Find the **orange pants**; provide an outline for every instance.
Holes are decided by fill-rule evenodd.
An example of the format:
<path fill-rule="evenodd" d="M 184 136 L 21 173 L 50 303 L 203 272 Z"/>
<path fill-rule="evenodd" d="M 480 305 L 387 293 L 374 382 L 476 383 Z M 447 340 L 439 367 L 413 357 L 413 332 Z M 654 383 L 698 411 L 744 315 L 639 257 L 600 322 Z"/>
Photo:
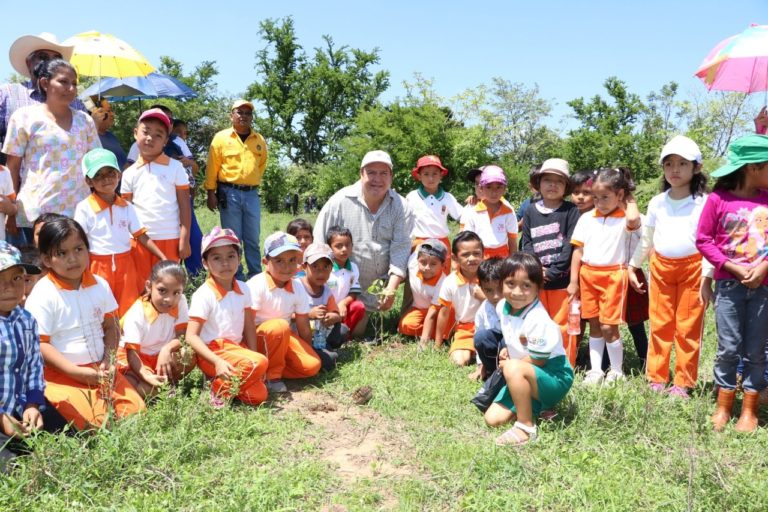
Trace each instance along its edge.
<path fill-rule="evenodd" d="M 105 386 L 93 386 L 82 383 L 47 365 L 44 369 L 44 375 L 46 382 L 45 397 L 68 422 L 72 422 L 77 429 L 81 430 L 92 427 L 100 427 L 107 419 L 110 408 L 113 408 L 116 417 L 121 418 L 146 410 L 145 403 L 137 392 L 121 373 L 115 372 L 113 386 L 110 393 Z M 98 366 L 94 364 L 82 366 Z"/>
<path fill-rule="evenodd" d="M 143 245 L 134 240 L 132 242 L 132 251 L 139 290 L 144 290 L 146 281 L 149 277 L 152 268 L 159 260 Z M 168 259 L 178 262 L 180 261 L 179 252 L 179 239 L 159 240 L 152 240 Z"/>
<path fill-rule="evenodd" d="M 655 253 L 650 258 L 650 283 L 649 287 L 650 315 L 650 339 L 647 361 L 647 378 L 652 382 L 665 383 L 669 381 L 669 365 L 673 343 L 676 357 L 674 376 L 674 384 L 683 387 L 693 388 L 697 381 L 701 342 L 703 330 L 704 307 L 699 300 L 699 291 L 701 280 L 701 255 L 698 254 L 682 258 L 667 258 Z"/>
<path fill-rule="evenodd" d="M 312 377 L 320 371 L 321 361 L 312 347 L 293 333 L 287 321 L 280 319 L 271 319 L 260 324 L 256 327 L 257 337 L 257 349 L 268 357 L 267 379 L 272 380 L 284 378 L 293 379 Z"/>
<path fill-rule="evenodd" d="M 567 334 L 568 309 L 569 308 L 568 295 L 567 291 L 563 289 L 547 290 L 541 289 L 539 295 L 539 299 L 551 318 L 560 328 L 564 347 L 567 356 L 572 367 L 575 367 L 576 358 L 578 349 L 577 342 L 577 337 L 573 336 Z"/>
<path fill-rule="evenodd" d="M 474 322 L 468 322 L 464 323 L 458 323 L 455 329 L 452 342 L 450 346 L 449 353 L 451 353 L 457 350 L 468 350 L 474 353 L 475 351 L 474 342 L 475 326 Z"/>
<path fill-rule="evenodd" d="M 238 384 L 236 398 L 248 405 L 258 405 L 265 401 L 268 394 L 264 381 L 264 377 L 268 364 L 266 358 L 261 354 L 248 349 L 229 340 L 217 340 L 212 341 L 208 346 L 211 351 L 235 367 Z M 215 366 L 203 358 L 198 356 L 197 361 L 198 366 L 207 377 L 212 378 L 212 392 L 223 398 L 228 398 L 232 396 L 232 390 L 233 380 L 216 377 Z"/>
<path fill-rule="evenodd" d="M 441 241 L 445 246 L 447 250 L 446 257 L 445 261 L 443 265 L 443 271 L 445 275 L 450 274 L 451 270 L 451 253 L 452 255 L 450 240 L 446 236 L 441 238 L 435 238 Z M 415 251 L 419 244 L 420 244 L 428 239 L 426 238 L 415 237 L 412 243 L 411 252 Z"/>
<path fill-rule="evenodd" d="M 582 315 L 584 319 L 598 318 L 599 322 L 604 325 L 619 325 L 623 323 L 626 303 L 626 293 L 628 284 L 627 269 L 622 265 L 604 266 L 600 267 L 582 263 L 580 270 L 580 295 Z"/>
<path fill-rule="evenodd" d="M 117 351 L 116 363 L 115 364 L 118 370 L 124 373 L 130 370 L 130 366 L 127 357 L 127 352 L 124 347 L 120 347 Z M 143 365 L 148 368 L 155 374 L 156 370 L 159 354 L 152 355 L 146 354 L 136 351 Z M 189 371 L 193 370 L 195 365 L 189 365 Z"/>
<path fill-rule="evenodd" d="M 505 258 L 509 257 L 510 253 L 508 244 L 500 247 L 494 248 L 484 248 L 484 259 L 489 259 L 494 257 Z"/>
<path fill-rule="evenodd" d="M 428 309 L 420 309 L 413 307 L 411 307 L 400 320 L 397 331 L 406 336 L 410 336 L 421 337 L 424 326 L 424 321 L 427 315 Z M 434 339 L 434 333 L 435 329 L 433 325 L 432 331 L 429 337 Z"/>
<path fill-rule="evenodd" d="M 90 255 L 90 269 L 93 274 L 98 275 L 106 280 L 118 304 L 118 313 L 121 318 L 139 296 L 142 289 L 137 288 L 137 277 L 132 253 L 129 251 L 124 253 L 112 255 Z"/>

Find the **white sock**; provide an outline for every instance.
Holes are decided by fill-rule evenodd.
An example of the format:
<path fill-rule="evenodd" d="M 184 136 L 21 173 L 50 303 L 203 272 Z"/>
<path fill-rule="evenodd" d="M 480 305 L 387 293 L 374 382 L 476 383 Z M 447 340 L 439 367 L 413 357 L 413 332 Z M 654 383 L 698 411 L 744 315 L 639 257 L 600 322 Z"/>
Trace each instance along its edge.
<path fill-rule="evenodd" d="M 591 369 L 594 370 L 602 371 L 602 361 L 604 349 L 606 344 L 604 338 L 596 338 L 590 336 L 589 341 L 590 359 Z"/>
<path fill-rule="evenodd" d="M 623 373 L 623 345 L 620 337 L 613 342 L 606 344 L 611 368 L 614 372 Z"/>

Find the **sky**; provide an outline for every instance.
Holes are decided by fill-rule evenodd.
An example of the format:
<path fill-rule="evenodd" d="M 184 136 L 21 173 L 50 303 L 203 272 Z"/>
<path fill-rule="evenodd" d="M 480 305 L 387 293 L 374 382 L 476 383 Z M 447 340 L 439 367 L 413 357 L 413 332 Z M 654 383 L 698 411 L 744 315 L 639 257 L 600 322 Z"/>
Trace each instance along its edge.
<path fill-rule="evenodd" d="M 548 124 L 555 125 L 571 113 L 566 101 L 605 93 L 601 85 L 609 75 L 626 81 L 630 91 L 644 96 L 671 81 L 677 81 L 683 95 L 706 90 L 693 74 L 712 47 L 722 39 L 746 29 L 751 23 L 768 24 L 768 0 L 645 0 L 641 2 L 556 0 L 523 2 L 513 0 L 461 2 L 447 1 L 290 1 L 197 1 L 69 2 L 37 0 L 31 13 L 8 13 L 22 5 L 16 1 L 4 9 L 5 27 L 0 33 L 0 48 L 8 49 L 20 35 L 53 32 L 61 41 L 74 34 L 95 29 L 124 39 L 157 66 L 160 55 L 169 55 L 183 63 L 187 72 L 204 60 L 217 61 L 219 91 L 237 95 L 258 78 L 254 66 L 256 52 L 265 46 L 257 31 L 263 18 L 293 17 L 298 41 L 307 51 L 322 44 L 322 35 L 331 35 L 337 44 L 368 50 L 380 49 L 380 68 L 389 71 L 391 86 L 382 99 L 389 100 L 404 95 L 403 81 L 412 81 L 416 72 L 432 80 L 438 95 L 448 98 L 498 77 L 540 88 L 540 94 L 555 106 Z M 0 78 L 5 79 L 13 72 L 8 60 L 0 58 Z"/>

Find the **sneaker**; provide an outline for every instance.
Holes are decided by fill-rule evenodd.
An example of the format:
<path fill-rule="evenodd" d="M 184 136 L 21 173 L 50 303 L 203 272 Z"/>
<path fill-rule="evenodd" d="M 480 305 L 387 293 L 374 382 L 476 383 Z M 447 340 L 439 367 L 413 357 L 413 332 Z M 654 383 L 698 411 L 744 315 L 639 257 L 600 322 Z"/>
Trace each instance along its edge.
<path fill-rule="evenodd" d="M 212 408 L 216 410 L 220 410 L 226 406 L 226 401 L 212 390 L 211 389 L 209 403 Z"/>
<path fill-rule="evenodd" d="M 602 371 L 594 369 L 596 370 L 591 370 L 586 373 L 582 384 L 589 385 L 598 385 L 602 383 L 604 379 L 604 375 Z"/>
<path fill-rule="evenodd" d="M 612 369 L 607 374 L 605 378 L 605 383 L 614 383 L 620 381 L 627 380 L 623 372 L 616 371 Z"/>
<path fill-rule="evenodd" d="M 649 385 L 650 390 L 654 391 L 655 392 L 660 393 L 665 391 L 665 385 L 664 383 L 654 382 L 650 382 Z"/>
<path fill-rule="evenodd" d="M 687 389 L 684 387 L 674 385 L 668 389 L 667 393 L 671 396 L 677 397 L 683 399 L 689 399 L 690 397 Z"/>
<path fill-rule="evenodd" d="M 288 391 L 287 387 L 283 381 L 279 379 L 267 381 L 266 386 L 269 392 L 282 394 L 283 393 L 287 393 Z"/>

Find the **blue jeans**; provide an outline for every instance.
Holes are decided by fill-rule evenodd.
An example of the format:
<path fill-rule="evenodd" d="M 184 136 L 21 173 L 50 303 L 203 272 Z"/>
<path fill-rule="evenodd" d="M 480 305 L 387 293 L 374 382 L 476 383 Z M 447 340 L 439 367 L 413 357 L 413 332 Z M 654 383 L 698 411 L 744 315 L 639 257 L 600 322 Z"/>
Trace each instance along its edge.
<path fill-rule="evenodd" d="M 195 214 L 194 205 L 194 198 L 191 197 L 191 215 L 190 242 L 191 254 L 184 262 L 187 271 L 190 276 L 195 276 L 203 270 L 201 252 L 202 233 Z"/>
<path fill-rule="evenodd" d="M 487 329 L 478 329 L 475 333 L 473 338 L 475 349 L 480 360 L 483 365 L 486 375 L 489 375 L 495 371 L 498 365 L 498 354 L 504 343 L 502 333 L 498 331 Z"/>
<path fill-rule="evenodd" d="M 718 346 L 714 368 L 714 377 L 717 385 L 726 389 L 734 389 L 736 385 L 736 374 L 740 355 L 744 363 L 743 378 L 743 386 L 745 390 L 760 391 L 767 386 L 764 376 L 766 365 L 766 342 L 768 342 L 768 286 L 761 286 L 756 289 L 749 289 L 734 279 L 717 281 L 715 289 L 715 309 L 718 338 Z"/>
<path fill-rule="evenodd" d="M 245 280 L 261 272 L 261 261 L 259 244 L 260 232 L 260 198 L 258 189 L 247 191 L 240 190 L 219 184 L 220 189 L 226 196 L 226 209 L 219 205 L 220 217 L 222 228 L 232 229 L 243 244 L 246 264 L 248 269 L 247 276 L 243 274 L 242 265 L 238 270 L 237 279 Z"/>

